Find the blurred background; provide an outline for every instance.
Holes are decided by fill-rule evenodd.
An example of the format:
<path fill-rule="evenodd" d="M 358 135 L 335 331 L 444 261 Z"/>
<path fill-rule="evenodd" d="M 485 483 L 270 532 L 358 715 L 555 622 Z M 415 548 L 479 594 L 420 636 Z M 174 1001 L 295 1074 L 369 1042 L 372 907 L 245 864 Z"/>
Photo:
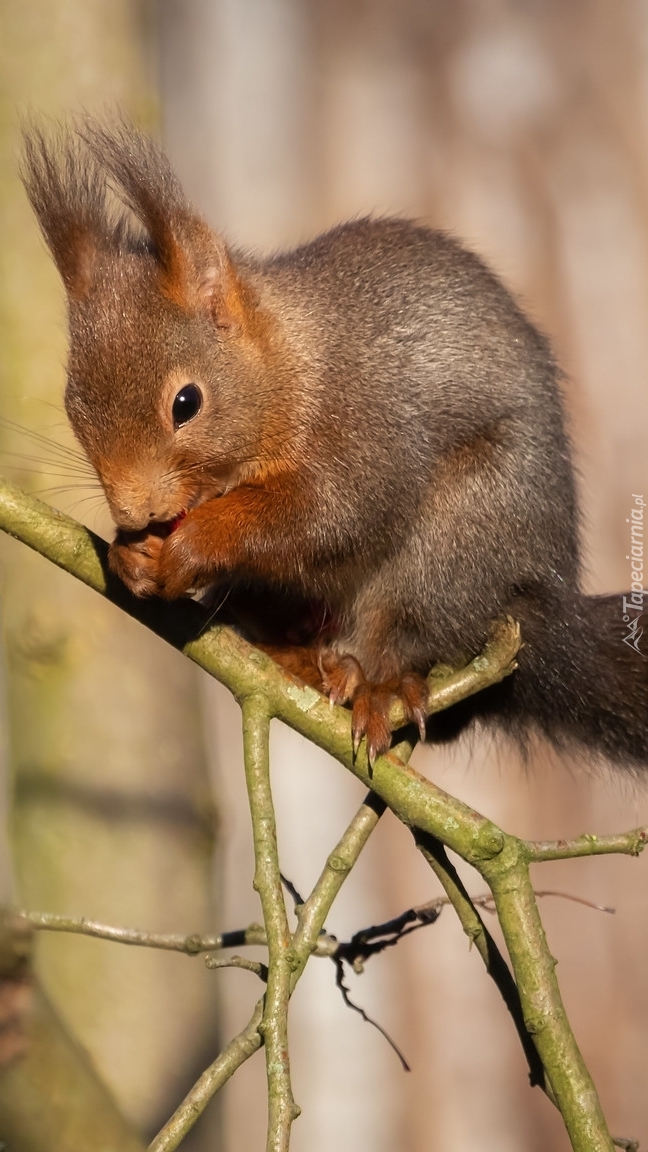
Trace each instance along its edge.
<path fill-rule="evenodd" d="M 234 243 L 267 251 L 296 243 L 354 214 L 404 213 L 456 233 L 488 260 L 551 339 L 564 369 L 583 504 L 587 588 L 593 592 L 628 588 L 628 516 L 633 494 L 648 494 L 648 6 L 637 0 L 246 0 L 4 0 L 0 17 L 0 471 L 105 534 L 112 530 L 99 493 L 62 452 L 71 443 L 62 407 L 66 339 L 64 297 L 17 179 L 20 116 L 122 109 L 162 139 L 196 207 Z M 243 785 L 238 710 L 224 691 L 107 604 L 13 541 L 0 540 L 3 647 L 0 897 L 31 909 L 87 916 L 150 929 L 189 932 L 238 928 L 259 917 Z M 304 1111 L 293 1132 L 296 1152 L 338 1149 L 557 1152 L 569 1145 L 550 1103 L 528 1085 L 525 1063 L 505 1010 L 450 911 L 371 964 L 352 994 L 392 1034 L 413 1067 L 406 1075 L 380 1035 L 343 1007 L 328 963 L 313 961 L 295 997 L 291 1024 L 296 1098 Z M 199 960 L 79 938 L 40 934 L 36 958 L 40 977 L 63 1018 L 83 1043 L 126 1114 L 149 1139 L 224 1041 L 245 1023 L 257 993 L 248 972 L 205 972 Z M 548 897 L 541 905 L 566 1004 L 613 1133 L 648 1141 L 648 922 L 646 892 L 648 861 L 610 857 L 537 867 L 534 881 L 617 909 L 614 916 Z M 542 838 L 620 831 L 648 821 L 648 791 L 617 775 L 597 775 L 537 748 L 526 767 L 507 749 L 479 736 L 448 752 L 418 750 L 416 767 L 518 835 Z M 299 889 L 308 890 L 363 795 L 352 778 L 300 738 L 276 726 L 273 749 L 282 867 Z M 437 895 L 436 885 L 405 830 L 387 814 L 334 910 L 329 928 L 341 937 Z M 262 1148 L 265 1117 L 263 1057 L 258 1054 L 233 1080 L 184 1145 L 190 1152 Z M 470 891 L 482 891 L 478 875 L 466 871 Z"/>

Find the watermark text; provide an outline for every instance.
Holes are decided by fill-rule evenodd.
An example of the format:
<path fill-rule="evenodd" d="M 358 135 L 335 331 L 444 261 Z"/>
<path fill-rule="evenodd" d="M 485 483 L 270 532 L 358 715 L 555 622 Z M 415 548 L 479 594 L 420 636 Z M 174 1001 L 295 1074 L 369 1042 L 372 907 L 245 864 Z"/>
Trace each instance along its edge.
<path fill-rule="evenodd" d="M 645 590 L 644 585 L 644 511 L 646 506 L 643 495 L 633 494 L 634 503 L 626 522 L 630 527 L 630 551 L 626 558 L 630 563 L 631 581 L 631 593 L 622 597 L 623 622 L 625 626 L 623 642 L 642 654 L 639 644 L 644 631 L 640 624 L 643 614 Z"/>

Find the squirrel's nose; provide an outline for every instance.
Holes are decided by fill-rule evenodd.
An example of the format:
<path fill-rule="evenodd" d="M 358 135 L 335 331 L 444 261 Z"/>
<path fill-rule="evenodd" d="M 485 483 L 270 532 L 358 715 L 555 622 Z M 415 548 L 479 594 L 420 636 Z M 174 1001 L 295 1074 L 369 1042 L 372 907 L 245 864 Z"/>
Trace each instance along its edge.
<path fill-rule="evenodd" d="M 126 531 L 141 531 L 146 527 L 149 521 L 146 516 L 138 515 L 130 509 L 126 507 L 119 507 L 116 511 L 114 518 L 118 527 Z"/>
<path fill-rule="evenodd" d="M 170 505 L 167 491 L 160 488 L 159 479 L 155 470 L 141 465 L 137 467 L 127 468 L 123 465 L 121 473 L 116 479 L 111 476 L 102 476 L 103 484 L 114 519 L 118 527 L 126 531 L 136 532 L 145 530 L 152 522 L 162 522 L 173 517 L 179 509 Z"/>
<path fill-rule="evenodd" d="M 147 506 L 139 507 L 124 504 L 120 504 L 113 508 L 113 516 L 118 527 L 127 531 L 141 531 L 145 529 L 152 523 L 161 523 L 171 518 L 173 514 L 165 507 L 151 503 Z"/>

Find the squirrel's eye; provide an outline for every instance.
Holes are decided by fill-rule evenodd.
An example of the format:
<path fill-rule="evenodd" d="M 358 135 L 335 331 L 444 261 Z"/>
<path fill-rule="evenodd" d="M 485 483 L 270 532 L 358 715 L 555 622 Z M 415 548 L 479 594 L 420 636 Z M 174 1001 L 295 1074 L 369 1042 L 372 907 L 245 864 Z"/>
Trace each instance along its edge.
<path fill-rule="evenodd" d="M 196 384 L 189 383 L 178 392 L 174 400 L 172 410 L 172 417 L 175 430 L 190 421 L 197 415 L 202 406 L 202 393 Z"/>

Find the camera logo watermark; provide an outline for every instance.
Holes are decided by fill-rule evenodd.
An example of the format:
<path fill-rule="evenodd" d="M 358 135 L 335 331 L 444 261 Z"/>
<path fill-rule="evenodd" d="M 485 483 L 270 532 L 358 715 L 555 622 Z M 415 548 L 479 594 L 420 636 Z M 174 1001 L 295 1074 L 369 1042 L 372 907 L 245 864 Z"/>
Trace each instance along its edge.
<path fill-rule="evenodd" d="M 640 624 L 643 613 L 643 599 L 646 594 L 644 587 L 644 510 L 646 505 L 642 495 L 633 494 L 634 504 L 626 521 L 630 526 L 630 553 L 625 558 L 630 561 L 631 573 L 631 594 L 622 596 L 623 620 L 627 632 L 623 637 L 623 642 L 644 656 L 639 646 L 644 631 Z"/>

